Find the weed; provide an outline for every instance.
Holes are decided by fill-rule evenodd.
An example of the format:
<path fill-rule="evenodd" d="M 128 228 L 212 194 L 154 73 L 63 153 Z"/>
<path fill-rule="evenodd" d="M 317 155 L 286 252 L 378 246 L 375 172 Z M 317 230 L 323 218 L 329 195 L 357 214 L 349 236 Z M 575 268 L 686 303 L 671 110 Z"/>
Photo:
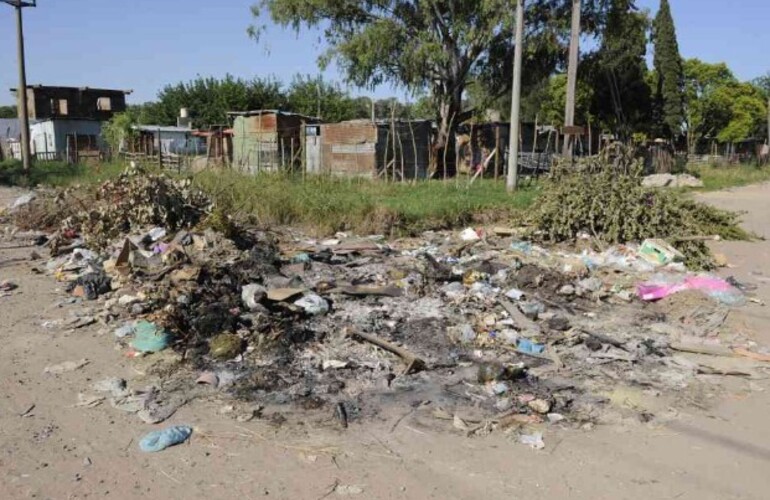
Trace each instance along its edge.
<path fill-rule="evenodd" d="M 688 168 L 688 172 L 700 178 L 704 184 L 704 190 L 710 191 L 770 181 L 770 166 L 766 166 L 762 167 L 754 165 L 743 164 L 732 166 L 718 166 L 714 165 L 699 167 L 692 167 Z"/>

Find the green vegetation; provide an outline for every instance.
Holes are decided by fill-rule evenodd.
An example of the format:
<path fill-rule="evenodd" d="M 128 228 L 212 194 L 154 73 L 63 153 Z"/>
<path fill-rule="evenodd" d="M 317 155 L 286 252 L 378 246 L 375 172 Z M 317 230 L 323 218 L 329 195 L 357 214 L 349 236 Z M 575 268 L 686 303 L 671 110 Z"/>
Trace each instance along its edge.
<path fill-rule="evenodd" d="M 657 75 L 657 87 L 656 91 L 657 113 L 662 126 L 660 131 L 664 136 L 675 137 L 681 133 L 684 121 L 684 74 L 682 60 L 679 50 L 675 27 L 668 0 L 661 0 L 660 7 L 654 22 L 653 37 L 655 45 L 654 64 Z"/>
<path fill-rule="evenodd" d="M 360 179 L 347 179 L 324 176 L 314 176 L 304 179 L 282 174 L 265 174 L 250 176 L 233 172 L 209 171 L 194 176 L 195 183 L 213 197 L 216 206 L 215 214 L 232 216 L 237 219 L 249 219 L 263 225 L 294 225 L 322 234 L 332 234 L 337 231 L 350 230 L 361 234 L 376 233 L 395 235 L 412 234 L 423 230 L 456 227 L 497 217 L 506 217 L 516 210 L 528 207 L 536 197 L 536 189 L 524 189 L 512 197 L 507 194 L 503 182 L 480 180 L 471 186 L 465 181 L 427 181 L 411 184 L 389 183 Z"/>
<path fill-rule="evenodd" d="M 702 180 L 704 184 L 703 190 L 711 191 L 753 184 L 770 181 L 770 166 L 761 167 L 753 165 L 717 166 L 712 165 L 704 167 L 688 167 L 687 171 Z"/>
<path fill-rule="evenodd" d="M 261 24 L 266 13 L 278 25 L 299 32 L 309 26 L 323 29 L 328 47 L 318 60 L 322 69 L 335 61 L 342 70 L 348 83 L 364 88 L 370 88 L 387 82 L 415 92 L 427 92 L 432 100 L 433 116 L 438 124 L 434 147 L 438 152 L 451 145 L 454 127 L 472 116 L 476 110 L 466 108 L 463 97 L 472 84 L 483 90 L 480 102 L 492 102 L 510 90 L 512 65 L 515 0 L 465 0 L 461 1 L 397 0 L 386 2 L 357 2 L 333 0 L 258 0 L 252 9 L 254 17 Z M 571 1 L 534 0 L 527 3 L 527 41 L 524 76 L 530 85 L 543 80 L 556 70 L 564 53 Z M 583 35 L 594 35 L 606 2 L 590 1 L 583 4 Z M 265 27 L 258 25 L 251 28 L 251 35 L 259 38 Z"/>
<path fill-rule="evenodd" d="M 12 119 L 18 117 L 17 110 L 15 105 L 7 106 L 9 105 L 0 106 L 0 119 Z"/>
<path fill-rule="evenodd" d="M 652 92 L 647 80 L 649 72 L 645 60 L 647 48 L 647 34 L 651 24 L 647 11 L 638 11 L 633 8 L 634 2 L 630 0 L 611 0 L 600 47 L 594 54 L 590 54 L 583 63 L 586 83 L 592 92 L 591 109 L 592 122 L 600 124 L 604 128 L 618 132 L 619 136 L 627 141 L 634 132 L 650 132 Z"/>
<path fill-rule="evenodd" d="M 693 238 L 717 235 L 724 239 L 747 240 L 752 236 L 739 227 L 739 215 L 696 202 L 680 191 L 642 187 L 643 162 L 633 159 L 630 151 L 611 161 L 606 158 L 592 158 L 582 161 L 578 170 L 557 166 L 552 176 L 544 182 L 538 202 L 526 216 L 533 229 L 533 237 L 550 242 L 575 241 L 581 233 L 588 233 L 598 245 L 641 241 L 648 238 L 662 238 L 668 241 L 686 256 L 686 265 L 693 269 L 707 269 L 713 266 L 712 255 L 704 242 Z"/>
<path fill-rule="evenodd" d="M 16 160 L 0 161 L 0 185 L 13 186 L 23 186 L 28 187 L 40 185 L 52 187 L 68 187 L 76 184 L 91 185 L 99 183 L 119 175 L 126 166 L 121 162 L 105 163 L 94 166 L 80 164 L 76 165 L 71 165 L 64 162 L 36 162 L 33 166 L 28 177 L 23 171 L 21 162 Z"/>
<path fill-rule="evenodd" d="M 344 229 L 362 233 L 411 234 L 422 230 L 455 227 L 497 219 L 503 219 L 522 209 L 530 207 L 540 194 L 540 189 L 533 186 L 520 191 L 513 197 L 507 195 L 502 182 L 480 179 L 469 187 L 467 180 L 427 181 L 408 184 L 377 182 L 366 179 L 352 179 L 323 176 L 298 176 L 282 174 L 266 174 L 253 176 L 230 171 L 208 170 L 192 176 L 194 182 L 212 197 L 221 215 L 228 214 L 238 219 L 255 221 L 267 225 L 296 225 L 323 234 L 330 234 Z M 71 165 L 61 162 L 36 163 L 29 177 L 24 177 L 19 161 L 0 162 L 0 185 L 66 187 L 77 185 L 92 186 L 117 177 L 125 168 L 125 163 L 115 162 L 97 166 Z M 704 181 L 704 190 L 715 190 L 761 182 L 770 181 L 770 167 L 740 166 L 691 167 L 686 170 Z"/>

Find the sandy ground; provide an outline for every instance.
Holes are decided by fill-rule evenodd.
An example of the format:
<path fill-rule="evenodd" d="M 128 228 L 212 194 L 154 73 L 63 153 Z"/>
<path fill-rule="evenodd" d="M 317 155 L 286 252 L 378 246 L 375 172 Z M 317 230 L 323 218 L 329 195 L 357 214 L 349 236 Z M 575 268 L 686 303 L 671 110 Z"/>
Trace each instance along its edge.
<path fill-rule="evenodd" d="M 591 431 L 547 431 L 545 450 L 537 452 L 497 434 L 471 439 L 426 426 L 397 414 L 373 422 L 355 423 L 344 433 L 329 423 L 310 422 L 299 428 L 277 429 L 261 421 L 239 423 L 217 413 L 224 402 L 199 400 L 180 409 L 167 423 L 192 425 L 197 429 L 190 442 L 153 455 L 139 452 L 136 442 L 152 427 L 105 404 L 96 408 L 75 407 L 77 395 L 95 381 L 108 376 L 135 377 L 133 364 L 113 348 L 114 340 L 96 325 L 69 333 L 41 326 L 42 321 L 64 318 L 75 305 L 56 306 L 64 297 L 49 277 L 30 274 L 29 249 L 0 250 L 0 280 L 9 279 L 21 285 L 11 296 L 0 298 L 0 498 L 99 498 L 206 499 L 245 498 L 308 499 L 348 497 L 366 499 L 721 499 L 770 499 L 770 382 L 736 383 L 729 396 L 708 410 L 681 413 L 672 424 L 653 426 L 638 424 L 601 426 Z M 723 272 L 759 286 L 758 297 L 770 300 L 770 242 L 716 244 L 735 267 Z M 770 184 L 704 195 L 704 199 L 727 208 L 747 211 L 746 227 L 770 237 Z M 755 328 L 759 342 L 770 343 L 770 309 L 752 304 L 738 312 L 747 324 Z M 47 365 L 85 358 L 91 363 L 80 370 L 60 375 L 43 374 Z M 17 193 L 0 189 L 0 204 L 4 205 Z"/>

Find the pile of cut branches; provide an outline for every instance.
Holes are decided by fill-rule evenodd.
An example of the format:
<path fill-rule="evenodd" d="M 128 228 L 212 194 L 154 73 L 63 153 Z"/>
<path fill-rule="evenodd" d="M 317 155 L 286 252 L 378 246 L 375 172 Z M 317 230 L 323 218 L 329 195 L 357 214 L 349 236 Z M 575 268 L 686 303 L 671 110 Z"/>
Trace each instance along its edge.
<path fill-rule="evenodd" d="M 548 242 L 561 242 L 575 240 L 581 233 L 587 233 L 599 244 L 613 244 L 639 241 L 649 238 L 663 238 L 685 255 L 687 266 L 693 269 L 708 269 L 714 266 L 713 258 L 704 240 L 712 236 L 733 240 L 747 240 L 753 237 L 739 226 L 739 214 L 722 210 L 695 201 L 684 194 L 676 191 L 650 189 L 642 186 L 643 163 L 629 150 L 616 150 L 614 156 L 604 155 L 583 160 L 574 165 L 563 163 L 555 166 L 552 173 L 543 185 L 542 194 L 526 220 L 534 229 L 533 238 Z"/>

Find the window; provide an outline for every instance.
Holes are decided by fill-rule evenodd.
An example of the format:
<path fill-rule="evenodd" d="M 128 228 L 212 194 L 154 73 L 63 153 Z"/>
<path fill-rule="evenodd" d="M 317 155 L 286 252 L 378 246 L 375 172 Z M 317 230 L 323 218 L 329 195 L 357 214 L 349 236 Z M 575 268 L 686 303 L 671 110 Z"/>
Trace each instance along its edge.
<path fill-rule="evenodd" d="M 101 97 L 97 99 L 97 110 L 102 111 L 110 111 L 112 110 L 112 106 L 111 99 L 110 97 Z"/>
<path fill-rule="evenodd" d="M 50 99 L 51 114 L 54 116 L 58 116 L 60 115 L 64 116 L 68 115 L 68 99 Z"/>

